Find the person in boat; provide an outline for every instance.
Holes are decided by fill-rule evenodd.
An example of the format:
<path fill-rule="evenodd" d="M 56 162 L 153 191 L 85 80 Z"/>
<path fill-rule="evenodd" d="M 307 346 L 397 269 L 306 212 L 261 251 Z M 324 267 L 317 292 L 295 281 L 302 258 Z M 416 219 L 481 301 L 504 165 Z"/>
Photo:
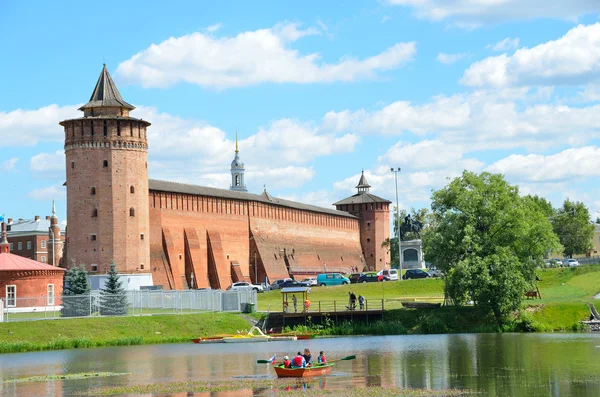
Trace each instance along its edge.
<path fill-rule="evenodd" d="M 310 366 L 314 364 L 312 355 L 310 351 L 310 349 L 306 348 L 304 350 L 303 358 L 304 357 L 306 364 L 306 366 Z"/>
<path fill-rule="evenodd" d="M 292 361 L 291 369 L 292 368 L 305 368 L 306 366 L 306 361 L 304 357 L 301 352 L 298 352 L 297 354 Z"/>
<path fill-rule="evenodd" d="M 284 368 L 291 368 L 292 366 L 292 362 L 287 355 L 285 356 L 284 357 L 284 363 L 283 361 Z"/>
<path fill-rule="evenodd" d="M 324 356 L 324 352 L 322 351 L 320 351 L 318 358 L 318 364 L 323 364 L 327 363 L 326 357 Z"/>

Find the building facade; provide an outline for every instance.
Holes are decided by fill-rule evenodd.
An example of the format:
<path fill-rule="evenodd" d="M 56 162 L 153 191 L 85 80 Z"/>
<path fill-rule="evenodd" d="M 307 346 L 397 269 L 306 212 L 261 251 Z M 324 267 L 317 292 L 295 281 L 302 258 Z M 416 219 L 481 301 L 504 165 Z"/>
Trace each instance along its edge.
<path fill-rule="evenodd" d="M 84 117 L 60 122 L 65 131 L 67 206 L 68 225 L 66 259 L 68 266 L 83 264 L 89 272 L 106 273 L 113 262 L 121 273 L 151 273 L 154 284 L 167 289 L 205 288 L 226 288 L 233 282 L 247 280 L 258 282 L 299 275 L 309 275 L 329 271 L 349 271 L 351 267 L 381 270 L 389 263 L 389 254 L 381 245 L 389 235 L 389 201 L 371 195 L 363 173 L 357 196 L 364 198 L 364 206 L 344 201 L 336 203 L 337 209 L 328 209 L 273 197 L 266 190 L 261 194 L 247 193 L 244 179 L 244 165 L 240 158 L 236 135 L 236 150 L 231 166 L 232 183 L 229 190 L 148 179 L 147 162 L 148 149 L 146 130 L 151 123 L 128 116 L 133 106 L 124 101 L 104 66 L 89 102 L 81 108 Z"/>

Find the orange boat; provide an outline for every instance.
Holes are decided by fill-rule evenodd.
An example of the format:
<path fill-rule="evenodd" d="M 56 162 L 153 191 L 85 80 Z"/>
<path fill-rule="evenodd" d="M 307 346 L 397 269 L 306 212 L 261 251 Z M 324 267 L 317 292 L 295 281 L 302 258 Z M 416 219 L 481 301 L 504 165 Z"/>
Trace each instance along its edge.
<path fill-rule="evenodd" d="M 279 379 L 280 378 L 291 377 L 296 378 L 300 378 L 318 376 L 329 374 L 335 364 L 331 363 L 327 363 L 329 364 L 318 365 L 302 368 L 285 368 L 283 364 L 274 366 L 275 371 Z"/>

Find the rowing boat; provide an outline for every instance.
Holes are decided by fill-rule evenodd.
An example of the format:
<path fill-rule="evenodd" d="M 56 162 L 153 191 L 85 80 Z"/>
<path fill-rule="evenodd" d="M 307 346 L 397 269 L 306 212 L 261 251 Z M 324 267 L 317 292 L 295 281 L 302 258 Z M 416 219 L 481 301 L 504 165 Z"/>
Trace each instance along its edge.
<path fill-rule="evenodd" d="M 274 366 L 275 371 L 278 377 L 278 378 L 282 378 L 289 377 L 298 378 L 318 376 L 329 374 L 335 364 L 331 363 L 311 366 L 303 368 L 285 368 L 283 364 Z"/>

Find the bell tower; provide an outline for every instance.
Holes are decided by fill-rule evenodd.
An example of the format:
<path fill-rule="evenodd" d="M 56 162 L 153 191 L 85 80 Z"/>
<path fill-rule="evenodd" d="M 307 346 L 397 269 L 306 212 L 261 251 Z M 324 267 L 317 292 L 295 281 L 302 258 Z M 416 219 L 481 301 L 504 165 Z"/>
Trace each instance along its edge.
<path fill-rule="evenodd" d="M 231 174 L 232 180 L 230 190 L 237 191 L 247 192 L 247 189 L 244 183 L 244 170 L 245 172 L 244 164 L 241 160 L 239 156 L 238 139 L 237 130 L 236 133 L 236 146 L 235 155 L 234 159 L 231 164 Z"/>
<path fill-rule="evenodd" d="M 123 100 L 105 65 L 104 65 L 89 101 L 79 109 L 84 112 L 83 117 L 60 122 L 65 132 L 66 181 L 67 195 L 67 252 L 64 261 L 66 267 L 83 264 L 88 272 L 107 273 L 111 263 L 115 263 L 120 273 L 150 272 L 149 237 L 149 214 L 147 156 L 148 148 L 146 130 L 150 122 L 128 116 L 134 107 Z"/>

